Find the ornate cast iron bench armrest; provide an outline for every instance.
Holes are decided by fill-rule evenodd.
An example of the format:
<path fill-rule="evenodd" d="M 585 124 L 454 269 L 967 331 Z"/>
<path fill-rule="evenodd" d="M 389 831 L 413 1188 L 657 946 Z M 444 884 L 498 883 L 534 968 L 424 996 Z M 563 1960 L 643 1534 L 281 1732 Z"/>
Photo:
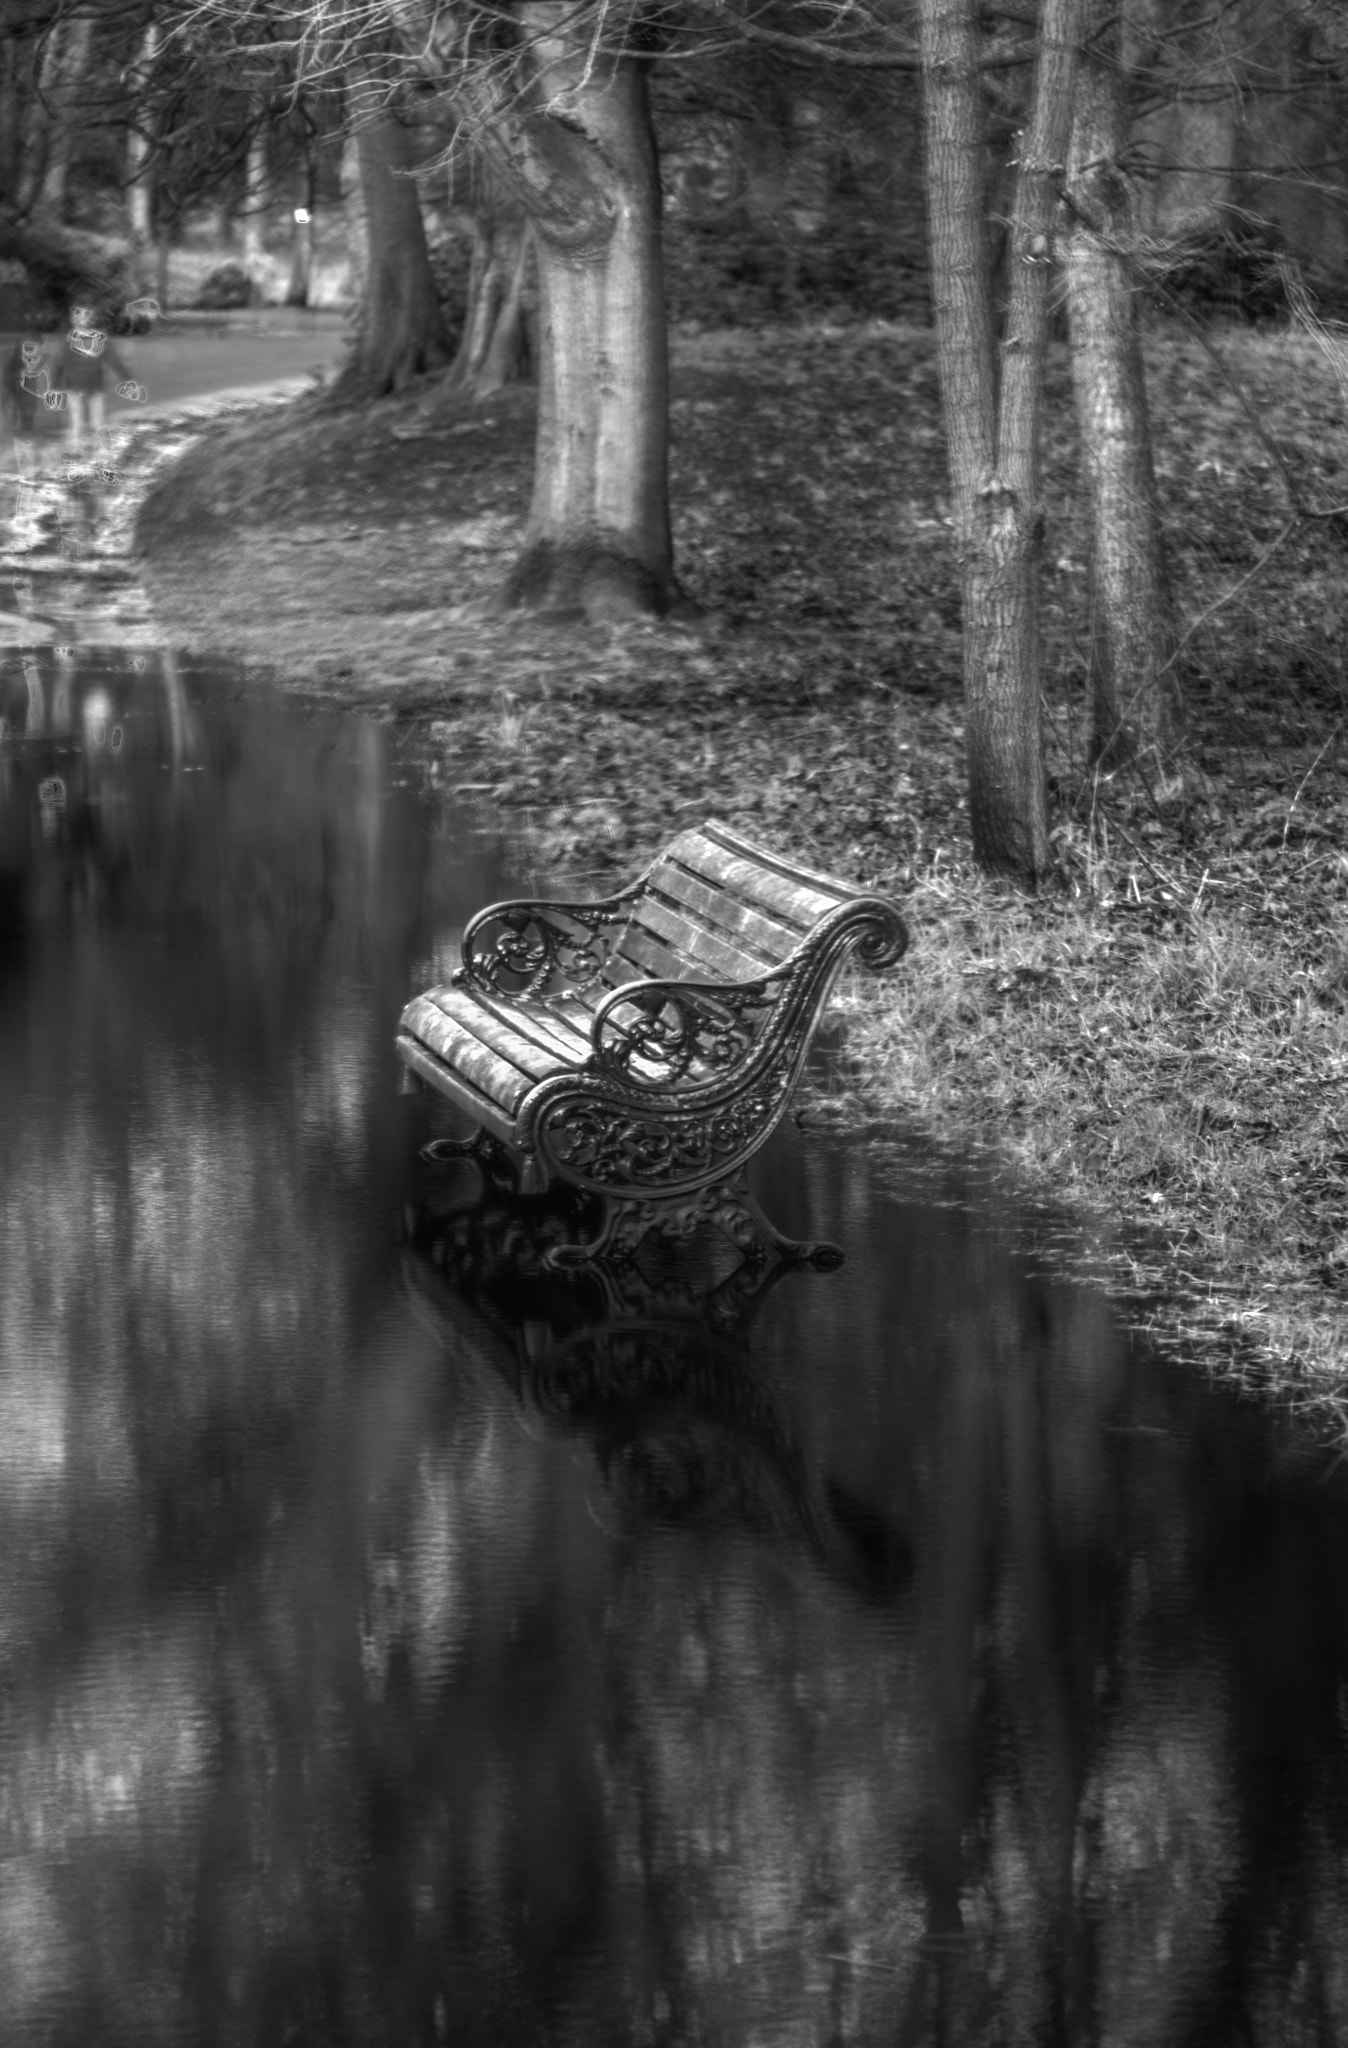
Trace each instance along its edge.
<path fill-rule="evenodd" d="M 736 1069 L 754 1052 L 781 995 L 785 968 L 755 980 L 715 984 L 652 978 L 630 983 L 611 992 L 596 1008 L 591 1028 L 592 1049 L 586 1071 L 640 1090 L 666 1091 L 680 1084 L 732 1080 Z"/>
<path fill-rule="evenodd" d="M 581 903 L 543 899 L 507 899 L 483 908 L 468 921 L 461 943 L 461 965 L 451 977 L 455 985 L 489 997 L 525 1000 L 552 991 L 560 983 L 573 990 L 592 986 L 600 977 L 608 957 L 607 937 L 623 926 L 631 903 L 640 894 L 642 882 L 636 881 L 611 898 Z"/>

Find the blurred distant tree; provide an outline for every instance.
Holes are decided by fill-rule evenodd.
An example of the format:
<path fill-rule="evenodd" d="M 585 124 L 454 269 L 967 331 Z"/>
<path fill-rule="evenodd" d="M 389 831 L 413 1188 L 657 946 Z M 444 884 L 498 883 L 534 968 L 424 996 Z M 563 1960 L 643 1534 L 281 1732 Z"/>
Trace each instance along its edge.
<path fill-rule="evenodd" d="M 126 125 L 126 197 L 128 220 L 138 272 L 138 282 L 148 292 L 152 282 L 150 265 L 155 236 L 153 172 L 152 168 L 153 136 L 137 117 L 134 107 Z M 152 76 L 159 43 L 159 29 L 153 21 L 145 27 L 140 56 L 140 75 Z"/>
<path fill-rule="evenodd" d="M 455 202 L 453 220 L 470 238 L 471 254 L 464 315 L 455 356 L 443 386 L 446 396 L 484 400 L 530 372 L 532 365 L 526 313 L 526 291 L 530 254 L 528 219 L 479 151 L 463 150 L 449 164 L 451 193 Z"/>
<path fill-rule="evenodd" d="M 81 89 L 90 61 L 94 19 L 92 11 L 82 10 L 63 17 L 58 13 L 45 33 L 37 86 L 25 142 L 25 158 L 21 196 L 26 205 L 40 204 L 59 219 L 64 211 Z"/>
<path fill-rule="evenodd" d="M 268 161 L 268 134 L 265 122 L 256 120 L 247 147 L 243 214 L 243 265 L 256 284 L 263 266 L 264 248 L 263 223 L 271 201 Z"/>

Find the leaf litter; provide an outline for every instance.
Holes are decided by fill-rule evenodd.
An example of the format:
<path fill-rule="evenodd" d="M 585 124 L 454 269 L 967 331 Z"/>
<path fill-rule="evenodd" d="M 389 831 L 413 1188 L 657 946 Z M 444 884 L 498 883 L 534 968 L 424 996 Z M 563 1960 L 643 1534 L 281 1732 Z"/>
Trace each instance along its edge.
<path fill-rule="evenodd" d="M 514 839 L 520 861 L 556 886 L 597 887 L 636 867 L 684 823 L 710 815 L 904 901 L 916 938 L 910 960 L 880 988 L 857 979 L 842 992 L 851 1052 L 814 1111 L 854 1123 L 889 1114 L 946 1146 L 983 1148 L 1023 1191 L 1095 1214 L 1107 1272 L 1155 1334 L 1183 1344 L 1215 1338 L 1228 1363 L 1334 1404 L 1348 1360 L 1348 577 L 1342 521 L 1289 516 L 1287 473 L 1319 508 L 1348 497 L 1348 438 L 1334 366 L 1302 335 L 1234 330 L 1220 342 L 1282 457 L 1275 464 L 1197 343 L 1166 325 L 1147 334 L 1157 469 L 1180 621 L 1187 732 L 1163 788 L 1091 773 L 1084 736 L 1088 550 L 1065 353 L 1050 363 L 1045 460 L 1045 711 L 1057 872 L 1034 901 L 979 877 L 967 854 L 957 581 L 932 337 L 926 329 L 877 323 L 691 338 L 674 352 L 671 483 L 679 573 L 705 614 L 696 626 L 565 627 L 488 611 L 525 527 L 531 478 L 532 396 L 508 391 L 464 434 L 420 432 L 414 399 L 326 418 L 304 404 L 204 435 L 150 493 L 138 528 L 157 614 L 182 644 L 264 664 L 281 685 L 396 721 L 408 774 Z"/>

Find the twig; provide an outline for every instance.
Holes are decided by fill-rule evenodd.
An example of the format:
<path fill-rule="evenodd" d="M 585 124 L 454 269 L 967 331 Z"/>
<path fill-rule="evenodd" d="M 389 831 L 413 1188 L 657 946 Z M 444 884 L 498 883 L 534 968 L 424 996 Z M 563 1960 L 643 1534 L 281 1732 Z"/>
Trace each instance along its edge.
<path fill-rule="evenodd" d="M 1341 721 L 1326 739 L 1299 784 L 1290 803 L 1284 825 L 1281 843 L 1281 848 L 1285 849 L 1292 819 L 1292 815 L 1308 782 L 1326 753 L 1338 738 L 1343 728 Z"/>
<path fill-rule="evenodd" d="M 1166 665 L 1167 669 L 1175 663 L 1181 651 L 1199 629 L 1224 606 L 1233 601 L 1246 586 L 1258 575 L 1293 532 L 1300 521 L 1300 514 L 1295 512 L 1274 540 L 1246 574 L 1195 618 L 1179 637 Z"/>

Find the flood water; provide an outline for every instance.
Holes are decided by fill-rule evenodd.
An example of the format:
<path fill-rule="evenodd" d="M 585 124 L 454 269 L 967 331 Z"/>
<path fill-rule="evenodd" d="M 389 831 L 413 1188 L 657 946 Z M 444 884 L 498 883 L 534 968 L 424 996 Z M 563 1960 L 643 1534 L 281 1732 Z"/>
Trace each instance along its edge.
<path fill-rule="evenodd" d="M 786 1272 L 758 1290 L 720 1263 L 651 1260 L 624 1278 L 544 1281 L 531 1252 L 551 1217 L 481 1199 L 474 1170 L 418 1164 L 436 1109 L 398 1094 L 392 1030 L 406 996 L 444 971 L 466 914 L 517 883 L 493 848 L 402 785 L 389 732 L 301 715 L 159 656 L 46 651 L 3 672 L 0 807 L 0 2032 L 6 2048 L 486 2044 L 1210 2044 L 1348 2042 L 1348 1491 L 1331 1451 L 1124 1336 L 1102 1296 L 1037 1270 L 1015 1217 L 949 1172 L 879 1177 L 856 1146 L 788 1128 L 758 1165 L 756 1188 L 779 1223 L 847 1248 L 839 1273 Z"/>

